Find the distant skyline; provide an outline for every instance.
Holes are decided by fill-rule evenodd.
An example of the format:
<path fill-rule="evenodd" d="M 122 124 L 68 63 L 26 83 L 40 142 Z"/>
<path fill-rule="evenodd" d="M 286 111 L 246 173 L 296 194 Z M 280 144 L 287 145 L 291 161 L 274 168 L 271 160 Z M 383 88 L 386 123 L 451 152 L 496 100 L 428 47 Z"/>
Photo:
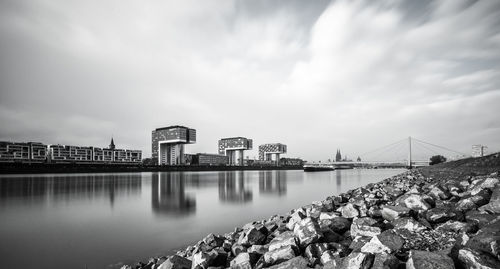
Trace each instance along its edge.
<path fill-rule="evenodd" d="M 170 125 L 183 125 L 197 130 L 197 143 L 186 147 L 186 153 L 216 153 L 218 140 L 224 137 L 241 136 L 253 139 L 254 149 L 245 153 L 251 158 L 258 157 L 258 145 L 268 143 L 285 143 L 289 152 L 281 157 L 299 157 L 312 161 L 333 159 L 338 148 L 352 160 L 362 153 L 411 136 L 469 154 L 473 144 L 487 145 L 489 153 L 500 149 L 500 0 L 471 1 L 459 0 L 424 1 L 265 1 L 120 1 L 0 0 L 0 140 L 101 146 L 106 147 L 113 135 L 117 147 L 143 150 L 143 157 L 151 156 L 151 130 Z"/>

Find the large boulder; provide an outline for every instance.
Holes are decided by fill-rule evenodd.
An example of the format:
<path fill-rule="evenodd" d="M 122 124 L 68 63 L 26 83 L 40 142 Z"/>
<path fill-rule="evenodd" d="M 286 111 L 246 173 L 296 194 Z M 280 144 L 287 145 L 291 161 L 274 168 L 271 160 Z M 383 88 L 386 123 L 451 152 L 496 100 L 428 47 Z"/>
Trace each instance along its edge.
<path fill-rule="evenodd" d="M 174 255 L 170 257 L 157 268 L 160 269 L 191 269 L 192 265 L 192 263 L 189 259 L 182 257 L 178 255 Z"/>
<path fill-rule="evenodd" d="M 500 214 L 500 185 L 497 185 L 494 189 L 488 204 L 485 205 L 480 207 L 479 210 L 494 214 Z"/>
<path fill-rule="evenodd" d="M 425 215 L 427 220 L 432 223 L 440 223 L 445 222 L 456 217 L 456 214 L 452 211 L 446 208 L 433 208 L 429 210 L 425 213 Z"/>
<path fill-rule="evenodd" d="M 374 259 L 373 264 L 371 268 L 372 269 L 397 269 L 400 263 L 399 261 L 394 255 L 385 253 L 376 253 Z"/>
<path fill-rule="evenodd" d="M 400 250 L 404 243 L 404 239 L 392 230 L 387 230 L 378 235 L 372 237 L 370 241 L 361 248 L 361 252 L 372 253 L 394 253 Z"/>
<path fill-rule="evenodd" d="M 435 227 L 435 230 L 439 231 L 443 231 L 462 232 L 473 232 L 475 231 L 477 226 L 476 225 L 472 223 L 450 220 Z"/>
<path fill-rule="evenodd" d="M 334 232 L 341 234 L 345 232 L 350 229 L 351 223 L 347 218 L 341 217 L 330 219 L 331 223 L 329 226 Z"/>
<path fill-rule="evenodd" d="M 300 256 L 298 257 L 296 257 L 289 260 L 273 266 L 267 268 L 270 269 L 304 269 L 309 268 L 307 265 L 308 263 L 306 259 Z"/>
<path fill-rule="evenodd" d="M 244 252 L 239 254 L 231 261 L 230 265 L 231 269 L 252 269 L 251 258 L 249 254 L 249 253 Z"/>
<path fill-rule="evenodd" d="M 299 249 L 293 232 L 289 231 L 288 231 L 279 235 L 272 239 L 270 243 L 268 248 L 269 250 L 270 251 L 284 247 L 289 246 L 295 249 Z"/>
<path fill-rule="evenodd" d="M 467 248 L 458 250 L 458 259 L 464 268 L 471 268 L 492 269 L 496 269 L 500 268 L 500 262 L 496 259 L 488 254 L 478 251 Z"/>
<path fill-rule="evenodd" d="M 431 188 L 427 194 L 433 198 L 437 200 L 439 199 L 442 200 L 446 200 L 450 198 L 451 196 L 451 195 L 448 190 L 442 188 L 438 186 L 433 186 L 435 187 Z"/>
<path fill-rule="evenodd" d="M 318 223 L 311 218 L 310 219 L 309 217 L 302 220 L 295 225 L 294 232 L 295 237 L 298 239 L 300 246 L 305 248 L 309 244 L 317 242 L 322 236 Z"/>
<path fill-rule="evenodd" d="M 407 217 L 411 215 L 410 214 L 411 210 L 409 208 L 400 206 L 393 206 L 389 205 L 383 207 L 381 213 L 382 217 L 386 220 L 390 222 L 403 217 Z"/>
<path fill-rule="evenodd" d="M 192 269 L 204 269 L 208 268 L 217 257 L 219 253 L 215 250 L 211 250 L 213 251 L 206 252 L 202 252 L 202 251 L 195 253 L 192 257 Z"/>
<path fill-rule="evenodd" d="M 262 225 L 259 226 L 261 227 L 252 227 L 242 233 L 241 234 L 238 243 L 244 246 L 250 246 L 252 245 L 264 243 L 266 239 L 266 235 L 265 232 L 266 228 Z"/>
<path fill-rule="evenodd" d="M 480 228 L 481 228 L 486 225 L 487 225 L 493 221 L 497 218 L 500 217 L 500 214 L 490 214 L 476 210 L 470 210 L 472 211 L 468 211 L 465 215 L 465 218 L 467 222 L 471 222 L 475 224 Z"/>
<path fill-rule="evenodd" d="M 394 227 L 394 229 L 396 229 L 407 230 L 411 232 L 420 232 L 425 230 L 428 229 L 427 227 L 412 218 L 401 218 L 391 222 Z"/>
<path fill-rule="evenodd" d="M 291 246 L 287 246 L 267 252 L 264 254 L 264 258 L 265 264 L 270 265 L 276 264 L 284 261 L 289 260 L 295 257 L 295 253 Z"/>
<path fill-rule="evenodd" d="M 396 204 L 421 212 L 424 211 L 431 209 L 434 203 L 434 200 L 430 197 L 431 196 L 414 193 L 408 193 L 396 199 Z"/>
<path fill-rule="evenodd" d="M 411 250 L 409 256 L 406 266 L 407 269 L 453 269 L 455 268 L 453 260 L 448 256 L 443 254 L 432 252 L 425 251 Z"/>
<path fill-rule="evenodd" d="M 471 195 L 475 195 L 479 193 L 485 189 L 492 189 L 500 183 L 500 180 L 497 178 L 491 177 L 483 179 L 480 179 L 473 181 L 469 188 Z"/>
<path fill-rule="evenodd" d="M 356 209 L 352 203 L 347 203 L 346 205 L 340 208 L 340 210 L 342 217 L 350 219 L 354 218 L 359 216 L 359 212 L 358 209 Z"/>
<path fill-rule="evenodd" d="M 324 243 L 317 243 L 315 244 L 311 244 L 307 246 L 304 252 L 304 255 L 308 258 L 309 262 L 313 265 L 317 264 L 320 260 L 322 253 L 323 253 L 328 250 L 328 244 Z"/>
<path fill-rule="evenodd" d="M 381 228 L 379 227 L 374 227 L 373 225 L 377 224 L 377 221 L 371 218 L 367 217 L 362 217 L 364 218 L 360 218 L 354 219 L 351 225 L 350 233 L 353 238 L 357 236 L 365 236 L 372 237 L 377 235 L 381 233 Z"/>
<path fill-rule="evenodd" d="M 486 252 L 500 260 L 500 219 L 496 219 L 498 220 L 493 221 L 479 230 L 476 235 L 471 238 L 466 244 L 467 247 L 476 250 Z"/>
<path fill-rule="evenodd" d="M 340 267 L 340 268 L 345 269 L 369 269 L 372 265 L 374 257 L 374 255 L 369 253 L 355 252 L 353 252 L 344 258 Z"/>

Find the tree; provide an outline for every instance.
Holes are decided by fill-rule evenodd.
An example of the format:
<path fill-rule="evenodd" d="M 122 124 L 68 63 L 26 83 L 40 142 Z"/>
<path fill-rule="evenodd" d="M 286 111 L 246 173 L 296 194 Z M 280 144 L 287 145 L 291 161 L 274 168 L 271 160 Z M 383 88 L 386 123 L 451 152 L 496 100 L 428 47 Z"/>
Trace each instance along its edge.
<path fill-rule="evenodd" d="M 440 155 L 435 155 L 430 158 L 430 163 L 428 164 L 432 165 L 437 164 L 444 162 L 446 162 L 446 158 L 444 156 Z"/>

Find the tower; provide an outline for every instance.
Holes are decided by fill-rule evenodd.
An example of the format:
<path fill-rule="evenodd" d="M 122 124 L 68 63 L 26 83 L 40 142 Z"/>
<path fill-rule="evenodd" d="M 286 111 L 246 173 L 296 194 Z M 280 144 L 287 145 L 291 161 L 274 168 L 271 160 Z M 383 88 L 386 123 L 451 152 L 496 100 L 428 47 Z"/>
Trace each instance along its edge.
<path fill-rule="evenodd" d="M 109 147 L 109 149 L 114 150 L 115 148 L 114 140 L 112 136 L 111 141 Z"/>
<path fill-rule="evenodd" d="M 176 125 L 162 128 L 158 128 L 152 131 L 152 159 L 157 158 L 159 165 L 179 165 L 184 164 L 184 144 L 191 144 L 196 142 L 196 130 L 181 126 Z"/>

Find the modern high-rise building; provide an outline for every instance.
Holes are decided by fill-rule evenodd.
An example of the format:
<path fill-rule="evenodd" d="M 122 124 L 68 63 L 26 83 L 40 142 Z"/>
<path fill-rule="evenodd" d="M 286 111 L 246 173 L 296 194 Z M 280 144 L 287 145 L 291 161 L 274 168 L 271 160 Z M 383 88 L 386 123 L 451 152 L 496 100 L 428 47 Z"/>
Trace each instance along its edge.
<path fill-rule="evenodd" d="M 479 144 L 480 145 L 472 145 L 472 157 L 483 157 L 486 153 L 486 151 L 487 147 Z"/>
<path fill-rule="evenodd" d="M 264 161 L 264 160 L 269 161 L 273 160 L 273 155 L 275 156 L 274 160 L 275 160 L 277 165 L 279 165 L 280 158 L 280 154 L 283 154 L 287 152 L 287 146 L 283 144 L 279 143 L 270 143 L 268 144 L 264 144 L 259 146 L 259 160 Z"/>
<path fill-rule="evenodd" d="M 152 131 L 152 158 L 157 159 L 159 165 L 179 165 L 184 164 L 184 145 L 189 144 L 196 143 L 196 130 L 182 126 L 175 125 L 173 126 L 158 128 Z"/>
<path fill-rule="evenodd" d="M 218 149 L 219 153 L 228 156 L 229 160 L 229 165 L 244 165 L 244 150 L 248 150 L 252 149 L 253 145 L 252 139 L 248 139 L 244 137 L 234 137 L 230 138 L 223 138 L 218 141 Z M 238 157 L 237 153 L 238 151 Z"/>

